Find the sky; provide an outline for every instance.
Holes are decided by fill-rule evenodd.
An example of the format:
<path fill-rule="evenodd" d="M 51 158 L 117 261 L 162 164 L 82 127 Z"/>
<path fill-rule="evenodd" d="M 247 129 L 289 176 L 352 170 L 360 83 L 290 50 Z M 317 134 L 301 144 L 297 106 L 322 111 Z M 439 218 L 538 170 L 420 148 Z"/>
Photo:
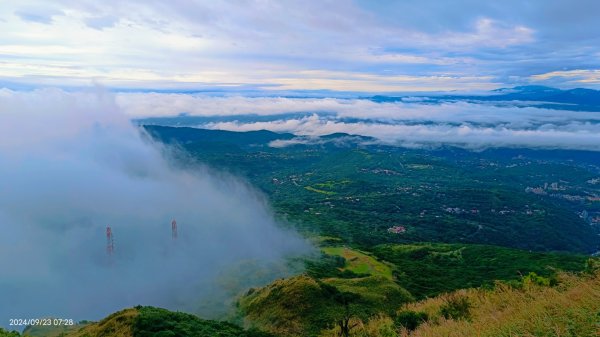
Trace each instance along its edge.
<path fill-rule="evenodd" d="M 593 0 L 516 0 L 494 1 L 463 0 L 451 1 L 370 1 L 366 0 L 296 1 L 242 0 L 238 1 L 150 0 L 49 0 L 0 1 L 0 86 L 17 87 L 78 87 L 96 83 L 112 88 L 191 90 L 211 89 L 276 91 L 281 90 L 320 90 L 362 92 L 480 91 L 526 84 L 538 84 L 564 88 L 583 87 L 600 89 L 600 2 Z"/>

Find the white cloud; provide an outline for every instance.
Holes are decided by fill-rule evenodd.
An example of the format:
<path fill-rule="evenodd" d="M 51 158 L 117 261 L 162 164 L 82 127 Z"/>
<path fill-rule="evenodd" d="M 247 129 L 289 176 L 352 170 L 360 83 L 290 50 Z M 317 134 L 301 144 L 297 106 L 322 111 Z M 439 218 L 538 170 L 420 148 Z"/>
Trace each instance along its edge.
<path fill-rule="evenodd" d="M 548 127 L 530 130 L 524 129 L 512 129 L 505 127 L 484 127 L 465 124 L 457 126 L 445 124 L 439 125 L 417 124 L 385 124 L 358 122 L 354 123 L 339 122 L 311 117 L 298 120 L 247 123 L 231 122 L 221 122 L 202 125 L 205 127 L 222 130 L 239 131 L 270 130 L 278 132 L 288 132 L 308 136 L 320 136 L 335 133 L 344 133 L 374 137 L 388 144 L 411 147 L 450 145 L 474 149 L 478 149 L 490 147 L 521 147 L 571 149 L 579 149 L 600 151 L 600 126 L 587 126 L 575 123 L 560 128 Z M 291 145 L 285 143 L 277 142 L 275 146 Z"/>
<path fill-rule="evenodd" d="M 376 137 L 386 142 L 406 144 L 451 144 L 469 147 L 506 146 L 528 146 L 600 150 L 600 118 L 596 112 L 551 110 L 532 106 L 520 107 L 505 102 L 501 106 L 461 102 L 431 104 L 420 102 L 395 102 L 379 103 L 363 99 L 254 97 L 214 97 L 178 94 L 136 93 L 120 93 L 116 101 L 129 115 L 137 117 L 150 116 L 174 116 L 184 112 L 194 116 L 224 116 L 247 115 L 274 116 L 270 121 L 241 122 L 233 120 L 215 122 L 199 125 L 203 127 L 236 131 L 247 131 L 264 129 L 279 132 L 291 132 L 299 135 L 316 136 L 339 132 Z M 304 113 L 301 117 L 277 117 L 277 114 Z"/>
<path fill-rule="evenodd" d="M 458 49 L 488 47 L 500 48 L 531 42 L 532 30 L 521 25 L 510 25 L 488 18 L 479 19 L 470 30 L 426 33 L 408 27 L 384 25 L 375 16 L 351 1 L 335 2 L 252 2 L 242 4 L 231 2 L 190 2 L 126 1 L 99 3 L 88 1 L 75 2 L 60 0 L 44 16 L 46 25 L 40 25 L 10 14 L 1 24 L 3 52 L 0 76 L 10 81 L 59 85 L 79 85 L 91 79 L 101 80 L 108 86 L 131 87 L 174 87 L 183 88 L 206 85 L 250 85 L 262 88 L 273 86 L 283 90 L 318 89 L 385 92 L 393 91 L 482 90 L 499 86 L 489 75 L 445 69 L 445 67 L 471 67 L 479 64 L 473 57 L 462 55 L 446 55 Z M 26 0 L 21 2 L 0 4 L 0 13 L 10 13 L 29 8 L 43 8 L 41 1 Z M 397 67 L 407 65 L 422 65 L 426 71 L 403 70 Z M 405 52 L 388 51 L 388 48 L 413 49 Z M 428 66 L 444 67 L 444 69 L 428 70 Z M 78 70 L 61 72 L 60 67 Z M 335 6 L 335 15 L 330 14 Z"/>
<path fill-rule="evenodd" d="M 353 118 L 410 121 L 461 122 L 500 124 L 510 123 L 514 127 L 524 128 L 548 122 L 552 123 L 567 122 L 574 120 L 600 120 L 596 112 L 571 112 L 567 114 L 563 111 L 530 107 L 517 107 L 513 104 L 502 106 L 468 103 L 463 101 L 438 104 L 427 104 L 417 101 L 384 102 L 380 103 L 365 99 L 310 98 L 254 97 L 231 96 L 221 97 L 187 94 L 139 93 L 117 93 L 117 102 L 127 114 L 133 117 L 149 117 L 174 116 L 184 113 L 200 116 L 225 116 L 251 114 L 264 115 L 274 115 L 293 112 L 306 112 L 311 113 L 330 112 L 341 118 Z"/>
<path fill-rule="evenodd" d="M 0 268 L 3 272 L 0 290 L 0 326 L 6 326 L 10 317 L 64 317 L 76 319 L 98 319 L 116 310 L 140 304 L 200 313 L 207 317 L 221 314 L 244 287 L 269 283 L 269 277 L 285 276 L 285 268 L 258 277 L 256 272 L 241 273 L 244 264 L 253 261 L 252 268 L 262 268 L 269 264 L 282 265 L 286 256 L 300 254 L 311 250 L 299 236 L 278 226 L 263 198 L 246 184 L 236 178 L 201 167 L 182 169 L 169 160 L 169 152 L 140 133 L 121 112 L 111 95 L 101 90 L 78 93 L 50 89 L 28 92 L 0 91 L 0 228 Z M 112 227 L 115 237 L 114 255 L 107 257 L 105 231 L 107 224 Z M 174 216 L 179 224 L 179 238 L 172 242 L 170 223 Z M 240 288 L 224 288 L 217 280 L 230 276 Z"/>
<path fill-rule="evenodd" d="M 58 0 L 51 2 L 38 0 L 0 1 L 0 46 L 5 46 L 0 56 L 0 78 L 9 83 L 64 86 L 88 84 L 93 78 L 108 86 L 134 88 L 202 88 L 208 86 L 241 86 L 267 90 L 275 88 L 287 90 L 308 89 L 346 90 L 366 92 L 464 90 L 482 90 L 537 80 L 529 77 L 533 73 L 547 73 L 567 68 L 598 69 L 598 25 L 591 14 L 595 8 L 587 1 L 574 1 L 568 5 L 558 2 L 549 5 L 539 1 L 524 3 L 514 0 L 495 5 L 466 2 L 435 4 L 427 0 L 416 3 L 343 1 L 156 1 L 126 0 L 122 1 Z M 555 76 L 549 85 L 600 87 L 595 77 L 573 81 L 567 77 Z M 61 72 L 60 67 L 78 70 Z"/>
<path fill-rule="evenodd" d="M 534 31 L 530 28 L 521 25 L 511 26 L 503 25 L 495 20 L 487 18 L 481 18 L 476 21 L 474 32 L 461 33 L 451 32 L 443 34 L 435 39 L 431 39 L 437 43 L 460 48 L 464 47 L 479 48 L 483 46 L 504 48 L 509 46 L 527 44 L 534 41 Z"/>
<path fill-rule="evenodd" d="M 577 85 L 594 84 L 600 84 L 600 69 L 576 69 L 574 70 L 554 71 L 546 73 L 534 75 L 530 77 L 532 81 L 541 82 L 546 82 L 558 79 L 562 79 L 564 82 Z"/>

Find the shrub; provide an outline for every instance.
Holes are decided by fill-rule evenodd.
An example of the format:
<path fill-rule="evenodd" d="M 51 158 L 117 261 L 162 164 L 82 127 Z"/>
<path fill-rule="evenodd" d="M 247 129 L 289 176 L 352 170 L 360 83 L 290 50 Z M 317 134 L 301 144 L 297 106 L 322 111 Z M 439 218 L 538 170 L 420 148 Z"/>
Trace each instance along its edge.
<path fill-rule="evenodd" d="M 398 313 L 394 320 L 395 325 L 399 327 L 401 326 L 410 331 L 414 330 L 421 324 L 428 320 L 428 315 L 423 312 L 418 312 L 409 310 L 405 310 Z"/>
<path fill-rule="evenodd" d="M 470 318 L 471 314 L 470 310 L 472 305 L 471 304 L 466 296 L 457 294 L 450 294 L 446 299 L 444 304 L 440 308 L 440 313 L 444 318 L 449 319 L 457 320 L 464 319 L 468 320 Z"/>
<path fill-rule="evenodd" d="M 600 259 L 595 257 L 594 257 L 586 260 L 585 266 L 585 270 L 584 271 L 590 274 L 594 274 L 595 272 L 600 271 Z"/>
<path fill-rule="evenodd" d="M 523 277 L 522 282 L 524 287 L 528 287 L 533 285 L 540 286 L 550 286 L 552 281 L 548 278 L 537 275 L 535 272 L 530 272 L 530 273 Z"/>

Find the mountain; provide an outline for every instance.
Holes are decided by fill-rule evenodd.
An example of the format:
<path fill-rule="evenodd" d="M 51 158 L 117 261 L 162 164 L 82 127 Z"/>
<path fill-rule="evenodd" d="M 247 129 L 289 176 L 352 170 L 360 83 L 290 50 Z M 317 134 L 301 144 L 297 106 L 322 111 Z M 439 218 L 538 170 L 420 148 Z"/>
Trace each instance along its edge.
<path fill-rule="evenodd" d="M 434 150 L 400 148 L 373 143 L 370 139 L 341 133 L 275 147 L 270 146 L 275 140 L 298 140 L 294 135 L 266 131 L 238 132 L 153 126 L 144 126 L 149 136 L 184 153 L 178 160 L 191 160 L 190 169 L 198 162 L 218 170 L 233 171 L 265 194 L 281 226 L 293 227 L 314 244 L 317 253 L 292 260 L 299 274 L 238 293 L 230 318 L 244 327 L 230 322 L 206 320 L 191 314 L 140 306 L 119 311 L 98 322 L 85 322 L 65 328 L 28 327 L 23 334 L 33 336 L 93 337 L 100 336 L 144 337 L 149 336 L 347 336 L 489 336 L 530 335 L 593 336 L 600 304 L 599 259 L 588 255 L 598 249 L 600 205 L 597 201 L 599 169 L 596 153 L 581 151 L 536 151 L 529 149 L 496 149 L 477 152 L 449 147 Z M 553 90 L 536 87 L 519 90 L 545 93 Z"/>
<path fill-rule="evenodd" d="M 502 88 L 490 91 L 488 94 L 474 95 L 454 95 L 450 94 L 421 97 L 422 102 L 436 103 L 447 101 L 455 101 L 460 100 L 478 102 L 502 102 L 506 101 L 521 102 L 521 105 L 527 105 L 527 102 L 536 102 L 535 106 L 550 109 L 582 111 L 600 111 L 600 91 L 591 89 L 579 88 L 564 90 L 550 87 L 533 85 L 526 86 L 518 86 L 511 88 Z M 368 98 L 376 102 L 387 102 L 402 101 L 408 98 L 404 96 L 385 96 L 379 95 Z M 418 95 L 411 95 L 411 100 L 415 97 L 420 97 Z"/>
<path fill-rule="evenodd" d="M 392 281 L 381 276 L 370 276 L 352 279 L 334 278 L 316 279 L 303 275 L 295 277 L 276 281 L 265 287 L 258 289 L 251 289 L 240 301 L 240 309 L 244 315 L 246 321 L 252 325 L 271 332 L 279 336 L 313 336 L 337 321 L 342 320 L 349 312 L 360 317 L 368 317 L 378 312 L 392 314 L 397 307 L 412 300 L 412 296 L 405 290 Z"/>
<path fill-rule="evenodd" d="M 137 306 L 116 312 L 98 322 L 87 322 L 57 334 L 53 333 L 56 329 L 52 327 L 29 327 L 24 330 L 23 336 L 40 337 L 50 337 L 54 336 L 67 337 L 151 337 L 157 336 L 190 337 L 268 337 L 272 335 L 256 330 L 246 330 L 232 323 L 202 319 L 194 315 L 180 312 L 174 312 L 161 308 Z"/>
<path fill-rule="evenodd" d="M 507 100 L 540 101 L 561 103 L 572 104 L 582 106 L 596 107 L 600 106 L 600 91 L 589 89 L 579 88 L 564 90 L 542 86 L 518 86 L 511 89 L 500 89 L 493 92 L 500 94 L 495 97 L 491 96 L 487 96 L 487 99 Z"/>
<path fill-rule="evenodd" d="M 265 288 L 251 289 L 241 301 L 241 307 L 250 323 L 270 329 L 274 334 L 253 329 L 245 330 L 231 323 L 205 320 L 189 314 L 151 307 L 138 307 L 121 310 L 97 322 L 87 322 L 57 334 L 53 328 L 29 327 L 21 334 L 0 329 L 0 337 L 149 337 L 162 336 L 185 337 L 263 337 L 312 336 L 331 337 L 338 336 L 346 318 L 349 335 L 370 337 L 421 336 L 437 337 L 448 336 L 466 337 L 475 336 L 551 336 L 588 337 L 597 336 L 600 307 L 600 270 L 590 268 L 587 273 L 575 274 L 561 273 L 550 279 L 531 273 L 524 275 L 518 282 L 508 283 L 498 282 L 491 288 L 463 289 L 408 304 L 404 295 L 393 297 L 397 289 L 387 289 L 361 280 L 350 285 L 360 296 L 354 297 L 344 288 L 338 289 L 328 283 L 303 276 L 277 281 Z M 368 313 L 377 306 L 381 311 L 377 314 Z"/>
<path fill-rule="evenodd" d="M 158 140 L 167 144 L 175 142 L 182 144 L 198 143 L 215 144 L 224 143 L 242 148 L 246 148 L 254 146 L 265 146 L 270 142 L 276 140 L 288 140 L 296 137 L 292 134 L 284 133 L 277 133 L 265 130 L 242 132 L 234 132 L 219 130 L 213 130 L 185 127 L 168 127 L 156 125 L 147 125 L 143 127 L 149 134 Z"/>

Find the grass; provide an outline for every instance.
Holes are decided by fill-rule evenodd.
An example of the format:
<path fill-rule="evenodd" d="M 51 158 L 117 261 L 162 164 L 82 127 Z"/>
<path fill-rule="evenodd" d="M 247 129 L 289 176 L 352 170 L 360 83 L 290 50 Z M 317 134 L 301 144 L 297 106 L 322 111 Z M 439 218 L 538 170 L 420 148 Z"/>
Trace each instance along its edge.
<path fill-rule="evenodd" d="M 321 183 L 317 183 L 313 185 L 316 187 L 326 189 L 331 189 L 329 190 L 336 188 L 336 186 L 343 186 L 351 183 L 351 181 L 350 180 L 334 181 L 330 181 L 332 180 Z"/>
<path fill-rule="evenodd" d="M 311 186 L 305 186 L 304 188 L 307 190 L 318 193 L 328 195 L 334 195 L 337 193 L 332 191 L 327 191 L 315 188 Z"/>
<path fill-rule="evenodd" d="M 382 276 L 373 276 L 349 279 L 333 278 L 318 280 L 305 275 L 301 275 L 293 278 L 278 280 L 263 288 L 250 290 L 247 295 L 240 299 L 239 306 L 245 317 L 247 325 L 256 327 L 280 336 L 317 336 L 322 330 L 327 329 L 335 323 L 336 319 L 344 309 L 335 299 L 330 296 L 330 291 L 326 288 L 332 286 L 341 292 L 347 292 L 359 295 L 358 306 L 362 314 L 369 316 L 376 315 L 381 312 L 389 314 L 394 312 L 397 307 L 412 300 L 410 294 L 394 282 Z"/>
<path fill-rule="evenodd" d="M 371 307 L 370 314 L 386 313 L 389 314 L 393 312 L 402 304 L 414 300 L 410 293 L 401 287 L 396 283 L 382 276 L 369 276 L 369 277 L 346 279 L 338 278 L 332 278 L 324 279 L 323 282 L 336 287 L 339 291 L 355 293 L 360 295 L 367 304 Z"/>
<path fill-rule="evenodd" d="M 382 314 L 376 315 L 365 321 L 356 318 L 352 319 L 353 330 L 350 335 L 354 337 L 538 337 L 598 337 L 600 333 L 600 272 L 592 275 L 561 273 L 557 275 L 558 285 L 553 287 L 523 284 L 519 287 L 510 286 L 504 283 L 498 283 L 494 289 L 465 289 L 405 305 L 399 308 L 399 312 L 424 313 L 425 320 L 411 330 L 407 330 L 392 316 Z M 469 314 L 466 318 L 448 319 L 442 314 L 450 299 L 465 299 L 469 306 Z M 320 337 L 330 337 L 339 336 L 338 330 L 333 327 L 320 332 Z"/>
<path fill-rule="evenodd" d="M 40 337 L 59 337 L 67 334 L 76 332 L 87 325 L 87 323 L 83 324 L 76 324 L 71 326 L 65 325 L 39 326 L 28 326 L 23 332 L 23 336 Z"/>
<path fill-rule="evenodd" d="M 86 326 L 76 331 L 63 335 L 66 337 L 91 337 L 100 336 L 123 337 L 133 337 L 133 325 L 139 314 L 138 310 L 134 308 L 129 308 L 113 313 L 99 322 L 86 325 Z"/>
<path fill-rule="evenodd" d="M 529 336 L 591 337 L 600 335 L 600 273 L 590 277 L 578 277 L 571 274 L 562 273 L 558 275 L 559 285 L 555 287 L 542 287 L 534 286 L 521 289 L 499 284 L 494 291 L 473 289 L 458 291 L 461 295 L 466 297 L 472 305 L 470 320 L 448 320 L 440 317 L 440 307 L 445 303 L 443 296 L 408 305 L 405 309 L 427 312 L 432 319 L 412 332 L 402 331 L 401 336 L 429 337 L 446 336 L 464 337 L 469 336 L 496 337 Z"/>
<path fill-rule="evenodd" d="M 278 280 L 260 289 L 251 289 L 247 295 L 240 299 L 239 306 L 241 310 L 245 315 L 246 325 L 258 327 L 280 336 L 313 336 L 330 323 L 329 311 L 333 310 L 333 305 L 324 295 L 320 284 L 313 278 L 306 276 L 299 276 L 291 278 Z"/>
<path fill-rule="evenodd" d="M 273 337 L 266 333 L 255 330 L 245 330 L 238 326 L 228 322 L 209 320 L 205 320 L 191 314 L 180 312 L 174 312 L 164 309 L 152 307 L 139 307 L 139 315 L 133 325 L 134 337 L 154 337 L 158 336 L 189 337 L 211 337 L 215 336 L 224 337 Z"/>
<path fill-rule="evenodd" d="M 42 337 L 159 337 L 211 337 L 215 336 L 224 337 L 272 337 L 272 335 L 255 329 L 247 330 L 228 322 L 209 320 L 205 320 L 191 314 L 179 312 L 174 312 L 161 308 L 136 306 L 116 312 L 98 322 L 91 322 L 66 329 L 59 329 L 48 327 L 35 329 L 29 328 L 25 330 L 23 336 Z M 4 336 L 0 328 L 0 336 Z M 6 337 L 13 337 L 12 334 Z M 20 336 L 16 333 L 15 337 Z"/>
<path fill-rule="evenodd" d="M 580 271 L 584 269 L 587 257 L 582 255 L 532 252 L 516 249 L 484 245 L 458 244 L 429 244 L 385 245 L 376 246 L 373 250 L 374 256 L 381 260 L 388 261 L 395 266 L 394 273 L 398 282 L 417 298 L 432 297 L 442 293 L 464 288 L 472 288 L 484 286 L 493 286 L 495 280 L 518 280 L 523 275 L 534 272 L 545 277 L 551 277 L 557 270 L 570 271 Z"/>
<path fill-rule="evenodd" d="M 307 238 L 309 239 L 317 245 L 331 243 L 338 243 L 338 244 L 343 240 L 338 237 L 322 235 L 314 235 Z"/>
<path fill-rule="evenodd" d="M 375 276 L 381 276 L 391 280 L 393 279 L 392 272 L 392 268 L 387 264 L 380 262 L 373 257 L 363 252 L 345 247 L 325 247 L 321 250 L 328 255 L 342 256 L 346 261 L 346 265 L 342 268 L 340 268 L 341 271 L 348 270 L 357 274 L 367 274 Z"/>

